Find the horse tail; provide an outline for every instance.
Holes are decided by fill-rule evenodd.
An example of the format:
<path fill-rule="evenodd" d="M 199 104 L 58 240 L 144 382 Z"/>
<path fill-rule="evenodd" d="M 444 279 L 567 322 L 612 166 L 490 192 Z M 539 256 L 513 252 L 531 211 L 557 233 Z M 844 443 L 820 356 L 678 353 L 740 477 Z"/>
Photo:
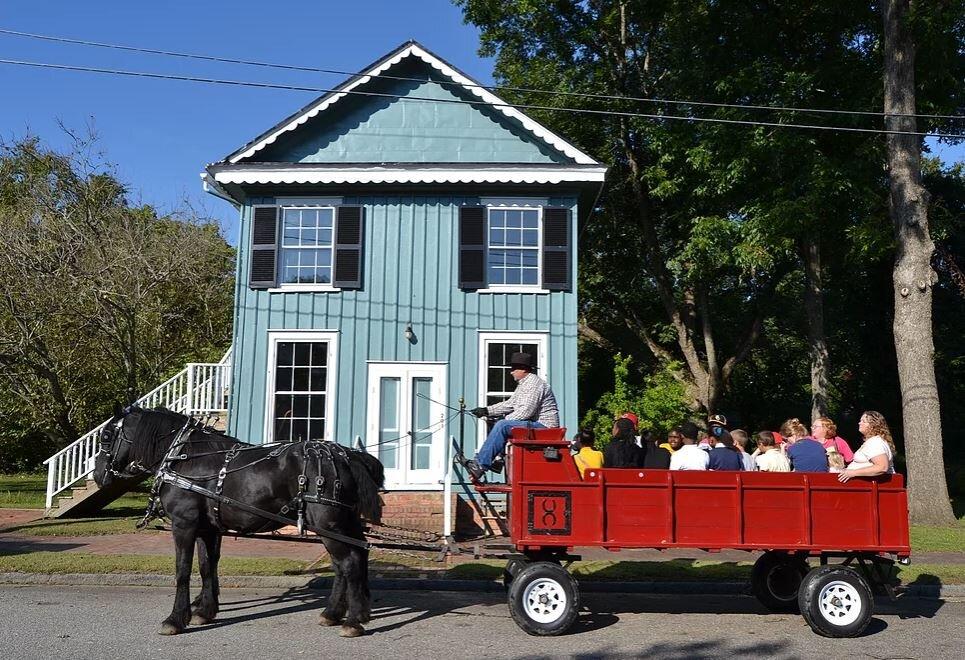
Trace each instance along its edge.
<path fill-rule="evenodd" d="M 384 485 L 384 466 L 377 458 L 366 452 L 351 450 L 350 455 L 349 465 L 357 487 L 359 512 L 364 517 L 373 522 L 378 522 L 381 518 L 383 502 L 379 492 Z"/>

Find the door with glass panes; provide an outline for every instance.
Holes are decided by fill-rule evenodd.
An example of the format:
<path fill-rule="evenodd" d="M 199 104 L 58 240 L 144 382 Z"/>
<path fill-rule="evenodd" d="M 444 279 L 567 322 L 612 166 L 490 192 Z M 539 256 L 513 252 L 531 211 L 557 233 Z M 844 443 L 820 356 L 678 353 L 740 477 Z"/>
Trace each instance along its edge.
<path fill-rule="evenodd" d="M 446 430 L 444 409 L 446 364 L 406 363 L 370 363 L 368 375 L 368 415 L 366 445 L 369 452 L 378 457 L 385 467 L 386 487 L 390 489 L 403 489 L 407 488 L 438 489 L 444 475 L 443 468 Z"/>

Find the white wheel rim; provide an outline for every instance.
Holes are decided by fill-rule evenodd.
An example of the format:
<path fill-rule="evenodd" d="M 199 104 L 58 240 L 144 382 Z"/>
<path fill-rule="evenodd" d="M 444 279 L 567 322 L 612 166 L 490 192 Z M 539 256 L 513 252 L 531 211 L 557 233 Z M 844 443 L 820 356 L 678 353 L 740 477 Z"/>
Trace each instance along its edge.
<path fill-rule="evenodd" d="M 561 584 L 553 579 L 541 578 L 534 581 L 525 588 L 522 599 L 522 604 L 524 611 L 529 618 L 538 623 L 546 624 L 555 622 L 562 617 L 566 610 L 568 602 L 567 595 Z"/>
<path fill-rule="evenodd" d="M 837 626 L 847 626 L 858 620 L 862 613 L 863 605 L 859 592 L 853 585 L 843 581 L 833 581 L 824 586 L 819 595 L 819 606 L 820 612 L 824 619 Z"/>

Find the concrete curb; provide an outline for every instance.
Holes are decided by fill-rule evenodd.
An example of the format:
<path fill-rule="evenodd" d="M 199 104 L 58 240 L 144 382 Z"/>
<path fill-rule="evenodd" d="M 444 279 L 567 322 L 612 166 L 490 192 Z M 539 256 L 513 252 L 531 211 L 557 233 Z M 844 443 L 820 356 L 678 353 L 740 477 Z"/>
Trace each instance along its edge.
<path fill-rule="evenodd" d="M 580 581 L 580 588 L 583 593 L 710 595 L 746 595 L 751 592 L 746 582 L 661 582 L 656 581 L 620 582 Z M 82 574 L 78 573 L 60 574 L 0 573 L 0 585 L 117 586 L 174 587 L 174 576 L 154 574 Z M 501 593 L 505 590 L 500 582 L 487 580 L 378 578 L 369 581 L 373 590 L 486 592 Z M 332 578 L 310 578 L 294 576 L 220 576 L 219 581 L 222 588 L 303 589 L 325 591 L 331 588 Z M 906 597 L 923 598 L 965 598 L 965 585 L 934 585 L 910 584 L 904 590 Z M 196 575 L 192 577 L 192 586 L 200 586 L 200 579 Z"/>

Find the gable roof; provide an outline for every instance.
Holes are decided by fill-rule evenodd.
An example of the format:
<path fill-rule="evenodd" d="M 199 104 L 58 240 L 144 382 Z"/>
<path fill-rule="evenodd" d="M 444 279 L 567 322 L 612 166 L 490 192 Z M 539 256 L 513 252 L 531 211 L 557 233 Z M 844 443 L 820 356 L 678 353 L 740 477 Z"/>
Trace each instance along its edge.
<path fill-rule="evenodd" d="M 539 123 L 485 89 L 476 81 L 443 60 L 415 41 L 408 41 L 332 91 L 325 94 L 226 157 L 216 165 L 239 164 L 273 143 L 281 136 L 296 129 L 348 96 L 350 92 L 388 71 L 405 59 L 411 57 L 418 58 L 459 86 L 506 117 L 516 121 L 532 136 L 573 161 L 577 165 L 601 167 L 600 163 Z"/>

